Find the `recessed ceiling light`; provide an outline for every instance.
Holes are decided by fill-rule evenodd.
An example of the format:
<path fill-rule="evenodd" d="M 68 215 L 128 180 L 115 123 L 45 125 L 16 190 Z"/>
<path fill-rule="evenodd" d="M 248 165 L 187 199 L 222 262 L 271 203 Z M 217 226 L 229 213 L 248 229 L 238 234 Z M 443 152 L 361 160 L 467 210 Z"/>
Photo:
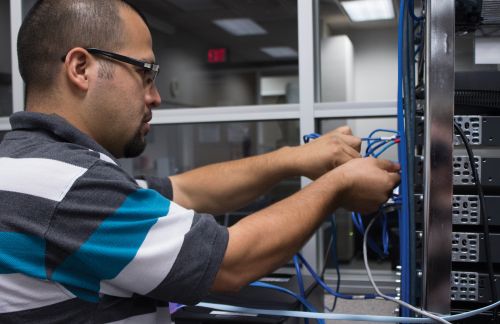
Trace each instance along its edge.
<path fill-rule="evenodd" d="M 245 36 L 260 35 L 267 34 L 267 31 L 259 25 L 254 21 L 250 19 L 246 18 L 242 18 L 238 19 L 219 19 L 213 21 L 215 24 L 229 33 L 236 36 Z"/>
<path fill-rule="evenodd" d="M 393 19 L 395 17 L 393 5 L 391 0 L 353 0 L 351 1 L 344 1 L 340 2 L 343 8 L 351 20 L 351 21 L 356 22 Z"/>
<path fill-rule="evenodd" d="M 294 58 L 298 57 L 298 54 L 296 50 L 292 48 L 288 47 L 265 47 L 261 48 L 261 52 L 262 51 L 270 56 L 274 58 Z"/>

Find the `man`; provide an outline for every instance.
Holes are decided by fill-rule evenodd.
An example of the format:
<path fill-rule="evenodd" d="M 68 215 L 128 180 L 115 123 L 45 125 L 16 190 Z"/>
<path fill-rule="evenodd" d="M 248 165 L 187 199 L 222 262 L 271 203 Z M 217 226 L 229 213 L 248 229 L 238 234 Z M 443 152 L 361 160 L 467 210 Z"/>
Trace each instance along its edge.
<path fill-rule="evenodd" d="M 372 212 L 387 199 L 399 180 L 397 165 L 387 161 L 359 158 L 360 140 L 351 135 L 349 128 L 342 128 L 301 147 L 289 147 L 261 156 L 209 166 L 165 179 L 150 178 L 136 182 L 119 167 L 116 158 L 137 156 L 144 149 L 152 108 L 159 105 L 160 97 L 154 81 L 158 68 L 154 63 L 151 35 L 143 18 L 133 7 L 121 0 L 42 0 L 37 3 L 27 16 L 19 32 L 18 49 L 20 70 L 26 84 L 27 110 L 10 117 L 13 131 L 6 135 L 0 149 L 0 323 L 163 323 L 169 318 L 164 307 L 168 301 L 192 304 L 197 303 L 210 291 L 235 291 L 282 265 L 304 244 L 329 213 L 340 207 L 362 212 Z M 290 197 L 250 216 L 228 229 L 217 225 L 212 216 L 197 213 L 219 213 L 242 207 L 282 179 L 299 175 L 316 179 L 311 185 Z"/>

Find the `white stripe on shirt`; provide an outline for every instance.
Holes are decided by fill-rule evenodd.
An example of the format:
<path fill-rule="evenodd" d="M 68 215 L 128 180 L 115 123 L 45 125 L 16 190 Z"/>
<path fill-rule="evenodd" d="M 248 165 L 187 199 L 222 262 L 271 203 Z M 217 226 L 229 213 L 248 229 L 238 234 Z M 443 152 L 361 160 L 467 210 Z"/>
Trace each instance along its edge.
<path fill-rule="evenodd" d="M 0 277 L 0 313 L 4 313 L 21 311 L 43 307 L 59 303 L 75 298 L 75 296 L 58 284 L 50 281 L 45 281 L 20 274 L 2 274 Z"/>
<path fill-rule="evenodd" d="M 110 280 L 101 281 L 100 292 L 109 295 L 124 297 L 130 297 L 132 292 L 145 295 L 153 290 L 166 278 L 178 256 L 184 240 L 184 234 L 188 232 L 192 225 L 194 215 L 194 211 L 186 209 L 172 202 L 167 217 L 161 217 L 155 225 L 151 228 L 133 260 L 114 278 Z M 137 278 L 143 278 L 138 281 Z"/>
<path fill-rule="evenodd" d="M 59 202 L 62 201 L 65 196 L 76 180 L 85 173 L 87 169 L 70 164 L 51 159 L 33 158 L 23 158 L 19 159 L 5 158 L 0 158 L 0 179 L 3 179 L 0 183 L 0 190 L 25 194 L 48 199 Z"/>

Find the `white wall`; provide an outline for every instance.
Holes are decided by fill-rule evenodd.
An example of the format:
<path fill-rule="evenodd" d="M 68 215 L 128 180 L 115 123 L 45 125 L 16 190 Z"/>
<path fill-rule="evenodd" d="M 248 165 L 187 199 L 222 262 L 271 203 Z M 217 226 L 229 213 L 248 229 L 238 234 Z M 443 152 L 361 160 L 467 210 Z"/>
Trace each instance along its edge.
<path fill-rule="evenodd" d="M 0 73 L 11 73 L 11 52 L 10 29 L 10 9 L 9 0 L 0 0 L 0 42 L 1 46 L 0 51 Z"/>
<path fill-rule="evenodd" d="M 388 28 L 386 29 L 367 31 L 357 31 L 349 34 L 354 46 L 355 60 L 355 101 L 395 100 L 397 97 L 397 73 L 398 61 L 397 30 Z"/>
<path fill-rule="evenodd" d="M 397 30 L 394 28 L 382 28 L 380 29 L 347 31 L 341 35 L 348 37 L 352 43 L 354 55 L 354 69 L 353 67 L 354 88 L 353 101 L 367 101 L 396 100 L 397 94 Z M 336 88 L 345 89 L 337 83 L 342 80 L 343 71 L 340 71 L 341 80 L 322 76 L 324 83 L 322 89 L 324 94 L 335 90 L 327 90 Z M 322 54 L 322 63 L 326 57 L 333 57 L 338 56 L 338 51 L 342 51 L 345 49 L 333 46 L 324 46 Z M 329 70 L 329 66 L 322 68 L 322 74 L 326 73 L 332 75 L 333 72 Z M 327 42 L 332 35 L 327 35 L 323 42 Z"/>
<path fill-rule="evenodd" d="M 321 88 L 322 102 L 354 101 L 354 47 L 349 37 L 345 35 L 337 35 L 323 39 L 321 45 Z"/>
<path fill-rule="evenodd" d="M 286 95 L 287 91 L 287 85 L 294 83 L 298 83 L 298 76 L 283 76 L 273 77 L 261 77 L 260 82 L 260 89 L 261 87 L 260 94 L 262 96 L 273 96 Z"/>

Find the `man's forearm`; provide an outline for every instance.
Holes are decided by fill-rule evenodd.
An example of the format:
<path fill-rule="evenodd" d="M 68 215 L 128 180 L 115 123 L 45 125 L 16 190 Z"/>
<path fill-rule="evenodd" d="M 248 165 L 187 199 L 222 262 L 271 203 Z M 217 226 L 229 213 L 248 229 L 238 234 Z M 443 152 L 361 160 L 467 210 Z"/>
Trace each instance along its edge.
<path fill-rule="evenodd" d="M 342 179 L 335 179 L 331 178 L 318 180 L 299 192 L 269 207 L 243 219 L 229 229 L 230 237 L 224 260 L 213 287 L 215 291 L 237 290 L 248 283 L 257 279 L 269 273 L 290 259 L 295 252 L 305 243 L 320 225 L 326 215 L 338 207 L 342 188 Z"/>
<path fill-rule="evenodd" d="M 298 175 L 298 171 L 293 168 L 293 154 L 289 154 L 292 148 L 285 147 L 276 151 L 258 156 L 206 166 L 171 177 L 174 193 L 174 201 L 184 207 L 193 209 L 199 212 L 218 214 L 238 209 L 246 205 L 270 189 L 277 183 L 286 178 Z"/>
<path fill-rule="evenodd" d="M 353 160 L 327 173 L 297 193 L 271 206 L 243 219 L 229 229 L 229 241 L 225 256 L 213 286 L 213 290 L 237 290 L 252 281 L 270 272 L 291 258 L 292 254 L 297 251 L 320 225 L 325 217 L 334 210 L 339 207 L 363 213 L 371 213 L 377 210 L 388 198 L 399 181 L 399 166 L 389 161 L 369 158 Z"/>

